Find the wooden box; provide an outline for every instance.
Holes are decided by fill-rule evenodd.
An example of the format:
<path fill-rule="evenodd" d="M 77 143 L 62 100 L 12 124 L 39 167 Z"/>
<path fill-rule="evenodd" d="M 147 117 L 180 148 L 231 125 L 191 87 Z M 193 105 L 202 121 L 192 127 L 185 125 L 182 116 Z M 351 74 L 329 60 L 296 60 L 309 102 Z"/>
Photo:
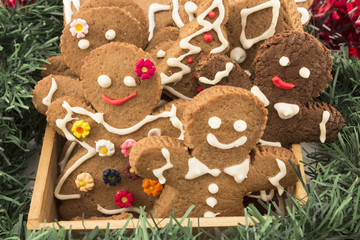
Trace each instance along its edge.
<path fill-rule="evenodd" d="M 59 152 L 63 142 L 53 129 L 48 126 L 46 128 L 35 184 L 28 217 L 27 228 L 32 230 L 36 228 L 50 227 L 54 227 L 58 228 L 58 224 L 56 224 L 54 220 L 58 218 L 55 198 L 53 193 L 57 176 L 57 172 Z M 111 229 L 122 228 L 125 224 L 127 220 L 85 220 L 84 222 L 80 220 L 81 221 L 58 221 L 58 223 L 66 229 L 70 229 L 77 230 L 92 229 L 97 226 L 101 229 L 106 229 L 109 222 Z M 240 217 L 227 217 L 205 218 L 191 218 L 193 228 L 194 227 L 200 226 L 205 228 L 235 226 L 240 223 L 245 225 L 245 217 L 238 216 Z M 291 194 L 295 195 L 303 201 L 306 201 L 306 193 L 300 181 L 299 180 L 295 187 L 287 189 Z M 291 149 L 299 162 L 302 161 L 301 149 L 299 144 L 294 144 Z M 135 228 L 137 224 L 137 220 L 132 218 L 132 223 L 128 224 L 127 228 Z M 165 226 L 169 221 L 169 219 L 163 219 L 157 226 Z M 300 163 L 300 168 L 303 179 L 305 183 L 304 165 Z M 184 225 L 186 225 L 188 221 L 184 221 Z M 149 219 L 150 224 L 154 222 Z"/>

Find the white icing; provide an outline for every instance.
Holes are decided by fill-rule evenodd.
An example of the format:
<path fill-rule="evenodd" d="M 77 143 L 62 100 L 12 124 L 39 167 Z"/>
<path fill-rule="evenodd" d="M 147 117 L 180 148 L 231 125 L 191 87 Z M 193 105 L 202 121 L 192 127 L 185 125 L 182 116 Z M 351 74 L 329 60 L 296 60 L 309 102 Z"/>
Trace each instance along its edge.
<path fill-rule="evenodd" d="M 237 48 L 232 49 L 230 53 L 230 58 L 234 60 L 237 63 L 241 63 L 245 61 L 246 57 L 247 56 L 245 51 L 244 49 L 240 47 L 235 47 Z"/>
<path fill-rule="evenodd" d="M 298 2 L 296 3 L 301 2 L 306 2 L 308 0 L 295 0 L 295 2 Z"/>
<path fill-rule="evenodd" d="M 217 184 L 213 183 L 211 183 L 208 187 L 209 192 L 213 194 L 216 194 L 219 190 L 219 188 Z"/>
<path fill-rule="evenodd" d="M 59 162 L 60 172 L 62 172 L 65 167 L 65 166 L 68 161 L 73 150 L 77 143 L 76 142 L 72 142 L 67 150 L 63 159 Z"/>
<path fill-rule="evenodd" d="M 275 105 L 274 103 L 274 108 L 277 110 L 278 114 L 281 119 L 289 119 L 298 114 L 300 109 L 298 105 L 294 104 L 282 103 L 276 103 Z"/>
<path fill-rule="evenodd" d="M 173 166 L 170 161 L 170 155 L 169 151 L 165 148 L 163 148 L 162 147 L 161 152 L 163 156 L 166 160 L 166 164 L 160 168 L 158 169 L 154 169 L 153 172 L 154 176 L 158 178 L 158 179 L 161 184 L 165 184 L 166 182 L 166 180 L 164 176 L 163 177 L 163 172 L 166 170 L 171 169 Z"/>
<path fill-rule="evenodd" d="M 322 120 L 320 124 L 319 123 L 320 131 L 320 140 L 323 144 L 325 142 L 326 138 L 326 124 L 328 121 L 330 117 L 330 112 L 328 111 L 324 111 L 322 115 Z"/>
<path fill-rule="evenodd" d="M 136 82 L 134 78 L 130 76 L 125 76 L 127 77 L 124 77 L 123 81 L 126 86 L 131 87 L 135 87 L 137 86 Z"/>
<path fill-rule="evenodd" d="M 204 164 L 194 157 L 188 160 L 188 164 L 189 170 L 184 178 L 189 180 L 194 179 L 201 176 L 205 174 L 209 174 L 215 177 L 220 176 L 218 175 L 222 172 L 218 169 L 210 169 Z"/>
<path fill-rule="evenodd" d="M 220 118 L 214 116 L 214 117 L 209 118 L 208 123 L 209 126 L 213 129 L 217 129 L 221 126 L 222 122 Z"/>
<path fill-rule="evenodd" d="M 259 142 L 261 145 L 265 145 L 272 146 L 280 147 L 282 146 L 280 142 L 275 142 L 267 141 L 260 139 Z"/>
<path fill-rule="evenodd" d="M 112 156 L 115 152 L 115 147 L 113 143 L 111 141 L 102 139 L 103 140 L 96 141 L 96 150 L 99 154 L 99 156 L 103 157 L 108 156 Z M 107 154 L 105 154 L 101 153 L 101 148 L 104 147 L 107 149 Z"/>
<path fill-rule="evenodd" d="M 278 159 L 276 159 L 278 167 L 279 167 L 280 171 L 277 175 L 268 179 L 271 184 L 276 187 L 277 187 L 278 192 L 281 197 L 282 193 L 283 195 L 284 189 L 279 183 L 281 179 L 285 177 L 287 172 L 285 163 L 282 161 Z"/>
<path fill-rule="evenodd" d="M 214 197 L 210 197 L 206 199 L 206 201 L 207 205 L 211 207 L 212 208 L 214 208 L 215 205 L 217 205 L 217 201 Z"/>
<path fill-rule="evenodd" d="M 205 77 L 199 77 L 199 79 L 198 80 L 203 83 L 206 84 L 214 85 L 220 82 L 221 80 L 229 75 L 234 66 L 234 64 L 230 62 L 228 62 L 227 64 L 226 62 L 225 70 L 217 72 L 214 79 L 212 80 L 209 79 Z"/>
<path fill-rule="evenodd" d="M 288 57 L 282 56 L 279 60 L 279 64 L 282 66 L 286 66 L 289 65 L 290 61 Z"/>
<path fill-rule="evenodd" d="M 301 77 L 306 79 L 310 77 L 310 70 L 308 68 L 304 67 L 303 67 L 299 70 L 299 74 Z"/>
<path fill-rule="evenodd" d="M 214 135 L 211 133 L 210 132 L 207 136 L 207 140 L 208 144 L 214 147 L 221 149 L 227 150 L 232 148 L 241 146 L 246 143 L 247 139 L 247 137 L 245 136 L 240 137 L 240 138 L 233 142 L 229 144 L 226 144 L 219 142 L 215 135 Z"/>
<path fill-rule="evenodd" d="M 242 29 L 240 37 L 240 41 L 243 47 L 243 48 L 248 49 L 258 42 L 269 38 L 275 34 L 275 31 L 278 19 L 280 6 L 281 5 L 279 0 L 271 0 L 251 8 L 246 8 L 241 10 L 241 21 Z M 247 20 L 247 17 L 254 12 L 268 8 L 272 6 L 272 21 L 270 26 L 264 33 L 257 37 L 251 39 L 247 39 L 246 36 L 245 32 Z"/>
<path fill-rule="evenodd" d="M 297 9 L 301 15 L 301 21 L 302 25 L 306 24 L 309 20 L 310 19 L 310 15 L 307 9 L 302 7 L 298 7 Z"/>
<path fill-rule="evenodd" d="M 259 88 L 260 87 L 254 86 L 251 88 L 251 92 L 257 97 L 258 97 L 259 100 L 263 102 L 265 107 L 267 107 L 270 103 L 266 96 L 265 96 Z"/>
<path fill-rule="evenodd" d="M 249 76 L 251 76 L 251 72 L 248 70 L 244 70 L 245 73 Z"/>
<path fill-rule="evenodd" d="M 178 28 L 180 28 L 184 26 L 184 24 L 181 19 L 179 13 L 179 5 L 178 0 L 172 0 L 173 7 L 172 12 L 172 18 Z"/>
<path fill-rule="evenodd" d="M 107 88 L 110 87 L 112 82 L 110 77 L 107 75 L 100 75 L 97 79 L 98 84 L 103 88 Z"/>
<path fill-rule="evenodd" d="M 234 180 L 238 183 L 242 183 L 247 177 L 250 165 L 250 160 L 248 159 L 246 159 L 240 164 L 225 168 L 224 171 L 227 174 L 234 177 Z"/>
<path fill-rule="evenodd" d="M 109 210 L 104 208 L 97 204 L 97 210 L 102 213 L 106 215 L 112 215 L 119 214 L 125 212 L 134 212 L 140 214 L 141 211 L 140 210 L 138 207 L 132 207 L 117 209 L 113 209 Z"/>
<path fill-rule="evenodd" d="M 175 96 L 181 99 L 190 100 L 192 100 L 192 98 L 190 98 L 177 91 L 173 88 L 169 86 L 163 85 L 163 88 Z"/>
<path fill-rule="evenodd" d="M 166 5 L 154 3 L 149 6 L 148 14 L 149 26 L 149 30 L 148 28 L 149 34 L 148 40 L 149 42 L 152 38 L 154 33 L 155 25 L 155 13 L 161 11 L 166 11 L 170 9 L 170 5 Z"/>
<path fill-rule="evenodd" d="M 73 5 L 77 11 L 79 11 L 80 5 L 80 0 L 63 0 L 64 10 L 64 15 L 66 24 L 70 22 L 73 14 L 71 5 L 73 4 Z"/>
<path fill-rule="evenodd" d="M 105 38 L 110 41 L 114 39 L 116 36 L 116 32 L 112 29 L 108 29 L 110 30 L 107 30 L 105 34 Z"/>
<path fill-rule="evenodd" d="M 241 120 L 236 120 L 238 121 L 235 121 L 233 126 L 234 128 L 237 132 L 242 132 L 246 130 L 247 129 L 247 125 L 245 121 Z"/>
<path fill-rule="evenodd" d="M 275 192 L 273 188 L 272 191 L 271 189 L 268 195 L 265 190 L 261 191 L 260 190 L 260 195 L 254 195 L 248 194 L 245 196 L 253 198 L 258 198 L 259 200 L 259 198 L 264 201 L 268 201 L 272 200 L 274 196 L 274 192 Z"/>
<path fill-rule="evenodd" d="M 215 217 L 221 213 L 214 213 L 210 211 L 206 211 L 208 212 L 205 212 L 204 217 Z"/>
<path fill-rule="evenodd" d="M 194 16 L 197 10 L 197 5 L 193 2 L 189 1 L 185 3 L 184 8 L 185 6 L 185 11 L 186 11 L 189 17 L 189 22 L 190 22 L 196 17 Z"/>
<path fill-rule="evenodd" d="M 90 44 L 90 43 L 89 41 L 85 39 L 81 39 L 80 41 L 79 39 L 78 46 L 79 48 L 83 50 L 85 50 L 89 48 Z"/>
<path fill-rule="evenodd" d="M 176 72 L 169 76 L 161 72 L 161 81 L 162 85 L 180 81 L 184 75 L 191 72 L 191 68 L 181 62 L 187 56 L 199 53 L 202 49 L 189 43 L 195 37 L 211 30 L 213 30 L 217 33 L 219 41 L 222 42 L 220 46 L 211 50 L 210 53 L 220 53 L 225 50 L 228 46 L 228 42 L 224 36 L 221 30 L 221 23 L 223 22 L 225 15 L 225 9 L 222 0 L 214 0 L 211 6 L 197 17 L 198 22 L 203 28 L 185 38 L 180 41 L 180 48 L 190 51 L 182 55 L 177 58 L 171 58 L 167 59 L 167 64 L 171 67 L 178 67 L 182 71 Z M 219 12 L 218 18 L 212 23 L 206 20 L 205 19 L 210 11 L 214 9 L 214 8 L 218 8 Z"/>
<path fill-rule="evenodd" d="M 156 56 L 159 58 L 161 58 L 165 57 L 166 52 L 160 49 L 157 53 Z"/>
<path fill-rule="evenodd" d="M 47 96 L 42 99 L 42 103 L 47 106 L 49 106 L 51 103 L 53 95 L 57 89 L 57 84 L 54 78 L 52 78 L 52 83 L 49 91 Z"/>
<path fill-rule="evenodd" d="M 154 129 L 149 130 L 148 135 L 148 137 L 155 136 L 161 136 L 161 129 L 157 128 L 152 128 Z"/>

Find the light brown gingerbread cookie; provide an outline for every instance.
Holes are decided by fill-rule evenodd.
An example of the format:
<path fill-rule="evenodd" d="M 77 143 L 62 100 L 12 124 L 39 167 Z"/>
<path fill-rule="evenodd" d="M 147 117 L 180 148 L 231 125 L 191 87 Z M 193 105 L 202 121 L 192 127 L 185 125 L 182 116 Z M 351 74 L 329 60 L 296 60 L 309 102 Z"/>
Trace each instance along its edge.
<path fill-rule="evenodd" d="M 83 90 L 79 79 L 67 76 L 59 75 L 49 75 L 38 82 L 33 91 L 33 103 L 35 107 L 40 113 L 45 114 L 51 102 L 61 97 L 66 96 L 73 96 L 84 97 Z"/>
<path fill-rule="evenodd" d="M 65 62 L 74 73 L 80 75 L 81 67 L 84 63 L 85 57 L 89 55 L 92 50 L 107 43 L 114 42 L 126 42 L 141 47 L 142 45 L 143 34 L 141 30 L 140 23 L 135 18 L 125 11 L 115 7 L 107 8 L 94 8 L 77 14 L 75 19 L 70 23 L 66 25 L 62 33 L 60 47 Z"/>
<path fill-rule="evenodd" d="M 262 103 L 250 92 L 240 88 L 225 86 L 214 86 L 203 91 L 190 102 L 184 114 L 186 131 L 184 142 L 168 137 L 151 137 L 140 140 L 133 148 L 130 153 L 130 164 L 140 176 L 156 180 L 172 187 L 172 191 L 164 191 L 154 206 L 153 214 L 160 217 L 168 215 L 175 207 L 175 217 L 181 217 L 191 205 L 196 205 L 190 216 L 212 217 L 219 216 L 237 216 L 243 214 L 244 209 L 242 203 L 244 195 L 250 192 L 269 189 L 277 189 L 281 195 L 284 187 L 293 184 L 297 181 L 297 177 L 289 161 L 296 166 L 297 162 L 289 150 L 283 148 L 263 146 L 255 147 L 261 136 L 265 127 L 267 112 Z"/>
<path fill-rule="evenodd" d="M 50 63 L 44 63 L 42 67 L 45 69 L 41 71 L 41 77 L 44 78 L 51 74 L 54 75 L 60 75 L 73 77 L 77 78 L 80 77 L 76 75 L 72 72 L 71 71 L 64 61 L 62 56 L 55 56 L 45 60 Z"/>
<path fill-rule="evenodd" d="M 80 11 L 85 11 L 91 8 L 106 7 L 117 7 L 129 13 L 135 18 L 137 19 L 140 24 L 142 34 L 143 38 L 143 43 L 142 47 L 145 48 L 148 42 L 148 27 L 149 29 L 148 19 L 143 10 L 134 0 L 104 0 L 100 1 L 96 0 L 89 0 L 80 6 Z"/>

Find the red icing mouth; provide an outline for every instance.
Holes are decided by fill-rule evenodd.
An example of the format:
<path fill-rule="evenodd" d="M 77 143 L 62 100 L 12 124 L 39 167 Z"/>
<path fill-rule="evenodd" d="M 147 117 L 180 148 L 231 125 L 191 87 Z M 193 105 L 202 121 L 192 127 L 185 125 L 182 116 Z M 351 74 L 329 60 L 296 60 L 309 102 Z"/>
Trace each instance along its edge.
<path fill-rule="evenodd" d="M 107 96 L 104 94 L 102 94 L 102 96 L 103 100 L 112 105 L 120 105 L 124 103 L 137 95 L 137 92 L 136 91 L 134 92 L 128 96 L 124 98 L 120 99 L 112 99 Z"/>
<path fill-rule="evenodd" d="M 281 80 L 281 78 L 277 76 L 276 76 L 272 78 L 272 80 L 275 86 L 279 87 L 277 88 L 287 89 L 291 89 L 295 87 L 295 85 L 294 84 L 285 82 L 286 81 Z"/>

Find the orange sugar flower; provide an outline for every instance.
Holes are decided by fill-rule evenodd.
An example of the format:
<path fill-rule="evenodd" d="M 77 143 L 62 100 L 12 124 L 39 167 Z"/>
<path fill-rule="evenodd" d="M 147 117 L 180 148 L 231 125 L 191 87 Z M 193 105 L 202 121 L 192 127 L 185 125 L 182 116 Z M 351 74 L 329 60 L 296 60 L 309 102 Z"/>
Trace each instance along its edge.
<path fill-rule="evenodd" d="M 143 189 L 144 187 L 144 191 L 149 197 L 152 194 L 154 197 L 160 195 L 161 191 L 162 193 L 163 186 L 159 182 L 148 179 L 145 179 L 142 184 Z"/>

